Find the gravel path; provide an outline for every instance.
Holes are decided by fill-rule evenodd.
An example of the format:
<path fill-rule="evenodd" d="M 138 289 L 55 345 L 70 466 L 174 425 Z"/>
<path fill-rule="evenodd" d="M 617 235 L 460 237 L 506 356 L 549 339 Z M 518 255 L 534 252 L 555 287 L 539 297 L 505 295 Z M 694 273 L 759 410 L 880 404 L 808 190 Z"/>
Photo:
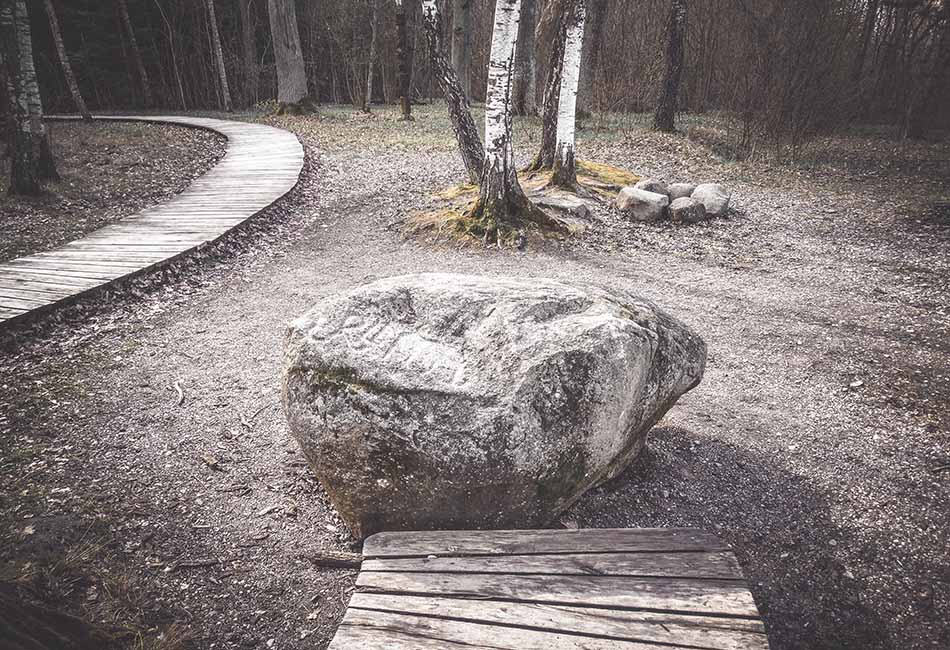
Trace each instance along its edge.
<path fill-rule="evenodd" d="M 462 171 L 440 110 L 425 111 L 413 126 L 397 124 L 394 112 L 380 111 L 370 118 L 326 108 L 319 118 L 280 118 L 271 122 L 300 133 L 311 158 L 300 188 L 219 259 L 189 269 L 188 278 L 97 309 L 72 324 L 50 324 L 0 358 L 0 432 L 4 451 L 0 475 L 1 567 L 41 599 L 184 648 L 323 648 L 331 638 L 355 574 L 316 568 L 310 559 L 319 548 L 344 548 L 349 540 L 285 429 L 277 394 L 283 325 L 323 296 L 373 278 L 424 270 L 584 279 L 636 289 L 701 331 L 711 349 L 707 377 L 655 429 L 648 451 L 619 479 L 583 498 L 562 522 L 583 527 L 691 525 L 712 529 L 734 545 L 768 625 L 774 649 L 939 649 L 950 647 L 950 555 L 947 536 L 950 453 L 950 323 L 947 316 L 948 228 L 926 207 L 949 177 L 947 145 L 898 151 L 917 162 L 899 170 L 875 169 L 877 158 L 850 159 L 852 145 L 887 148 L 888 142 L 839 143 L 842 156 L 804 166 L 741 165 L 717 160 L 689 138 L 653 135 L 632 125 L 587 133 L 580 155 L 675 180 L 725 180 L 735 191 L 738 216 L 695 227 L 623 225 L 607 212 L 583 240 L 513 253 L 407 239 L 397 226 L 412 212 L 437 205 L 430 193 L 458 181 Z M 520 151 L 531 151 L 527 127 L 519 125 Z"/>

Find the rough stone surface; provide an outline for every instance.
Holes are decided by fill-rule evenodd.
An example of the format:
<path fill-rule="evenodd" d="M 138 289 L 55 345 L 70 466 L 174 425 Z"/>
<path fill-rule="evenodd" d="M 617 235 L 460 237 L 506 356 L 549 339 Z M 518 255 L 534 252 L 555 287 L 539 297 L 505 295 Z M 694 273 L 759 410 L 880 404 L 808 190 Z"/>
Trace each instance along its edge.
<path fill-rule="evenodd" d="M 702 184 L 698 186 L 691 196 L 695 200 L 703 204 L 708 215 L 716 217 L 724 216 L 728 210 L 731 197 L 731 193 L 722 185 L 709 183 L 711 184 Z"/>
<path fill-rule="evenodd" d="M 680 198 L 686 198 L 691 197 L 696 188 L 696 185 L 689 183 L 676 183 L 669 185 L 667 194 L 672 202 Z"/>
<path fill-rule="evenodd" d="M 530 527 L 543 526 L 590 488 L 617 476 L 644 447 L 648 431 L 679 398 L 702 380 L 706 353 L 704 341 L 689 328 L 646 301 L 623 292 L 547 280 L 424 274 L 379 280 L 325 300 L 290 325 L 285 342 L 282 399 L 290 428 L 352 534 L 362 537 L 381 530 Z"/>
<path fill-rule="evenodd" d="M 669 203 L 669 198 L 665 195 L 647 191 L 633 187 L 625 187 L 620 191 L 615 202 L 615 207 L 628 218 L 638 221 L 658 221 L 664 217 Z"/>
<path fill-rule="evenodd" d="M 647 178 L 640 181 L 634 185 L 635 188 L 658 194 L 668 195 L 669 191 L 666 183 L 657 179 Z"/>
<path fill-rule="evenodd" d="M 669 209 L 671 221 L 685 223 L 694 223 L 707 219 L 705 207 L 700 202 L 688 197 L 675 199 L 671 204 Z"/>

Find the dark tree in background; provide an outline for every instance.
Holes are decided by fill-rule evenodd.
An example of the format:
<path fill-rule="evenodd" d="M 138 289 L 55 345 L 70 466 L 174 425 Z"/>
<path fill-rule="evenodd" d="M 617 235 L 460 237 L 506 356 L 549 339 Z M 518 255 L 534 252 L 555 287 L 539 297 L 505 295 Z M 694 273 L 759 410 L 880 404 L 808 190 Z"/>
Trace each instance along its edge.
<path fill-rule="evenodd" d="M 522 13 L 520 22 L 513 83 L 513 106 L 516 115 L 533 115 L 537 113 L 536 64 L 536 52 L 535 33 L 537 25 L 537 16 L 538 0 L 522 0 Z"/>
<path fill-rule="evenodd" d="M 472 183 L 478 183 L 482 175 L 484 160 L 484 150 L 478 130 L 471 115 L 465 93 L 455 69 L 450 63 L 445 51 L 441 15 L 436 0 L 422 0 L 423 24 L 427 39 L 433 73 L 446 101 L 450 118 L 463 161 L 469 178 Z"/>
<path fill-rule="evenodd" d="M 395 0 L 396 4 L 397 39 L 397 54 L 399 99 L 403 121 L 412 121 L 412 90 L 411 90 L 413 50 L 410 42 L 407 15 L 407 5 L 411 0 Z"/>
<path fill-rule="evenodd" d="M 215 65 L 217 69 L 220 86 L 221 102 L 221 108 L 227 112 L 232 112 L 232 104 L 225 62 L 222 50 L 221 41 L 216 18 L 214 0 L 207 0 L 208 18 L 214 52 Z"/>
<path fill-rule="evenodd" d="M 69 58 L 64 46 L 54 6 L 52 0 L 43 0 L 50 26 L 51 35 L 59 58 L 63 73 L 77 109 L 84 121 L 88 121 L 92 119 L 83 97 L 76 81 Z"/>
<path fill-rule="evenodd" d="M 687 0 L 673 0 L 668 21 L 668 37 L 666 71 L 655 115 L 653 127 L 657 131 L 670 132 L 675 131 L 675 117 L 678 106 L 678 98 L 685 57 L 685 44 L 687 25 Z"/>
<path fill-rule="evenodd" d="M 126 0 L 116 0 L 123 28 L 127 39 L 129 43 L 129 48 L 141 86 L 144 107 L 151 107 L 153 103 L 148 75 L 146 70 L 138 43 L 128 10 Z"/>
<path fill-rule="evenodd" d="M 269 9 L 270 25 L 276 62 L 278 87 L 277 99 L 283 112 L 300 112 L 304 101 L 308 95 L 308 85 L 301 46 L 294 0 L 269 0 Z"/>
<path fill-rule="evenodd" d="M 452 63 L 467 98 L 472 96 L 471 76 L 473 39 L 474 24 L 473 19 L 473 0 L 452 0 L 452 15 L 453 19 L 451 49 Z"/>

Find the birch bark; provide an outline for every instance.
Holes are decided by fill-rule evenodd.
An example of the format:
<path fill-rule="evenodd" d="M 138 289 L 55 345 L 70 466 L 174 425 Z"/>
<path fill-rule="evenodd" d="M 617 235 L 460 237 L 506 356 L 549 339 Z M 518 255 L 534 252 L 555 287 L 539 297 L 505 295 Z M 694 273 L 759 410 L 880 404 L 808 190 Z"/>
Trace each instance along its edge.
<path fill-rule="evenodd" d="M 30 125 L 29 101 L 21 73 L 20 56 L 14 12 L 14 0 L 0 0 L 0 51 L 6 71 L 6 81 L 4 91 L 9 94 L 9 104 L 11 111 L 12 126 L 9 155 L 11 159 L 9 193 L 37 195 L 42 192 L 37 167 L 37 151 Z"/>
<path fill-rule="evenodd" d="M 557 135 L 557 120 L 567 27 L 567 12 L 565 2 L 552 2 L 544 9 L 549 14 L 542 18 L 542 25 L 547 21 L 553 21 L 553 41 L 550 51 L 550 58 L 541 111 L 542 121 L 542 135 L 539 150 L 529 167 L 530 171 L 553 169 L 556 155 Z"/>
<path fill-rule="evenodd" d="M 576 0 L 568 18 L 564 50 L 557 124 L 557 144 L 554 165 L 553 183 L 564 188 L 575 189 L 577 184 L 575 161 L 576 112 L 579 77 L 582 60 L 586 15 L 585 0 Z"/>
<path fill-rule="evenodd" d="M 43 0 L 50 26 L 51 33 L 66 81 L 75 105 L 83 120 L 88 121 L 92 119 L 76 80 L 63 41 L 56 13 L 52 0 Z"/>
<path fill-rule="evenodd" d="M 487 238 L 493 235 L 500 240 L 503 230 L 516 228 L 522 220 L 535 220 L 541 213 L 525 196 L 517 177 L 512 144 L 511 86 L 520 20 L 521 0 L 496 0 L 495 12 L 486 96 L 485 123 L 486 148 L 478 202 L 473 210 L 472 216 L 479 230 Z"/>
<path fill-rule="evenodd" d="M 268 0 L 270 25 L 277 67 L 279 112 L 298 112 L 302 110 L 302 104 L 308 93 L 307 78 L 302 54 L 294 0 Z"/>
<path fill-rule="evenodd" d="M 33 58 L 32 45 L 29 17 L 25 0 L 16 0 L 13 9 L 13 22 L 15 26 L 19 63 L 20 81 L 27 97 L 30 120 L 30 130 L 38 150 L 37 173 L 40 180 L 59 179 L 52 153 L 50 137 L 43 120 L 43 109 L 40 91 Z"/>
<path fill-rule="evenodd" d="M 462 158 L 471 183 L 478 183 L 482 175 L 485 153 L 478 130 L 471 115 L 465 93 L 454 68 L 449 61 L 443 44 L 441 16 L 436 0 L 422 0 L 423 24 L 429 47 L 432 71 L 444 95 Z"/>

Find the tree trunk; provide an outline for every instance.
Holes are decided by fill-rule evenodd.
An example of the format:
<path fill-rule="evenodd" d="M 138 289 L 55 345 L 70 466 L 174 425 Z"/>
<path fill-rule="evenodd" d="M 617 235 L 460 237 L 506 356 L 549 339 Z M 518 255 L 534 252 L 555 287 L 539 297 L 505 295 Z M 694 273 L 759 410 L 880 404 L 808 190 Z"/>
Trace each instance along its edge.
<path fill-rule="evenodd" d="M 142 87 L 143 100 L 145 107 L 152 107 L 152 96 L 148 77 L 132 25 L 127 7 L 126 0 L 117 0 L 121 19 L 128 39 L 135 66 L 137 70 Z"/>
<path fill-rule="evenodd" d="M 566 38 L 567 34 L 567 21 L 564 14 L 560 8 L 548 7 L 548 10 L 556 12 L 554 30 L 544 94 L 541 108 L 542 126 L 542 132 L 540 148 L 529 168 L 533 171 L 553 169 L 556 156 L 557 140 L 558 109 Z"/>
<path fill-rule="evenodd" d="M 16 0 L 14 7 L 14 23 L 16 27 L 21 80 L 27 95 L 30 117 L 30 129 L 38 150 L 37 171 L 40 180 L 59 180 L 52 152 L 50 136 L 43 120 L 44 116 L 41 95 L 34 63 L 32 48 L 32 40 L 29 17 L 25 0 Z"/>
<path fill-rule="evenodd" d="M 243 103 L 247 106 L 251 106 L 257 103 L 260 79 L 260 70 L 258 58 L 253 4 L 255 0 L 238 0 L 242 29 L 242 45 L 245 77 L 244 82 Z"/>
<path fill-rule="evenodd" d="M 458 76 L 460 84 L 467 99 L 471 98 L 471 84 L 470 80 L 473 32 L 472 0 L 453 0 L 453 21 L 451 54 L 452 58 L 452 64 Z"/>
<path fill-rule="evenodd" d="M 173 69 L 178 88 L 180 101 L 182 110 L 187 110 L 187 104 L 182 81 L 180 69 L 178 62 L 177 49 L 173 31 L 170 23 L 159 0 L 154 1 L 159 10 L 166 28 L 166 37 L 168 41 L 172 62 Z"/>
<path fill-rule="evenodd" d="M 398 79 L 400 103 L 403 121 L 413 121 L 412 113 L 411 86 L 413 53 L 408 34 L 406 7 L 407 0 L 396 0 L 397 42 Z"/>
<path fill-rule="evenodd" d="M 5 72 L 4 92 L 8 95 L 8 104 L 11 110 L 9 132 L 9 153 L 11 164 L 10 182 L 8 190 L 9 194 L 20 194 L 37 195 L 42 191 L 38 170 L 38 153 L 31 129 L 29 102 L 22 73 L 14 9 L 14 0 L 0 0 L 0 44 Z"/>
<path fill-rule="evenodd" d="M 214 0 L 207 0 L 207 6 L 208 12 L 215 58 L 217 66 L 223 109 L 229 113 L 233 110 L 222 47 L 215 13 Z"/>
<path fill-rule="evenodd" d="M 55 10 L 52 0 L 44 0 L 45 9 L 48 16 L 51 33 L 67 84 L 77 109 L 83 120 L 88 121 L 92 119 L 77 83 L 64 45 Z"/>
<path fill-rule="evenodd" d="M 513 107 L 516 115 L 533 115 L 537 114 L 536 91 L 536 53 L 535 32 L 537 25 L 537 0 L 522 0 L 522 11 L 519 29 L 513 85 Z"/>
<path fill-rule="evenodd" d="M 580 72 L 578 96 L 578 114 L 585 117 L 590 115 L 594 106 L 594 85 L 599 65 L 605 24 L 607 16 L 608 6 L 607 0 L 589 0 L 589 4 L 584 39 L 584 49 Z"/>
<path fill-rule="evenodd" d="M 436 0 L 423 0 L 422 5 L 424 27 L 429 47 L 432 73 L 435 77 L 444 95 L 462 158 L 471 182 L 478 183 L 482 175 L 485 154 L 478 130 L 471 115 L 465 93 L 455 70 L 449 61 L 443 43 L 441 17 Z"/>
<path fill-rule="evenodd" d="M 371 111 L 371 107 L 373 96 L 373 85 L 376 60 L 378 29 L 378 19 L 379 9 L 378 0 L 371 0 L 371 16 L 370 25 L 371 33 L 370 37 L 365 92 L 362 110 L 368 113 Z"/>
<path fill-rule="evenodd" d="M 302 53 L 295 8 L 295 0 L 269 0 L 269 18 L 277 66 L 278 88 L 278 101 L 280 105 L 280 112 L 300 112 L 304 101 L 308 95 L 307 78 Z"/>
<path fill-rule="evenodd" d="M 484 166 L 481 178 L 479 199 L 472 213 L 475 223 L 486 239 L 493 236 L 499 241 L 506 230 L 514 230 L 537 209 L 528 200 L 520 185 L 514 160 L 512 141 L 511 85 L 520 20 L 521 0 L 496 0 L 486 98 L 485 125 L 486 141 Z"/>
<path fill-rule="evenodd" d="M 673 0 L 668 21 L 668 29 L 667 68 L 660 99 L 656 111 L 653 128 L 658 131 L 669 132 L 675 132 L 675 117 L 678 106 L 678 97 L 684 62 L 685 43 L 687 24 L 687 0 Z"/>
<path fill-rule="evenodd" d="M 585 0 L 576 0 L 568 20 L 564 50 L 557 123 L 557 141 L 552 184 L 575 191 L 577 184 L 575 158 L 576 103 L 583 50 L 586 15 Z"/>
<path fill-rule="evenodd" d="M 854 65 L 852 76 L 856 82 L 862 77 L 866 58 L 870 42 L 874 32 L 874 27 L 877 20 L 879 9 L 879 0 L 868 0 L 864 21 L 859 49 Z"/>

